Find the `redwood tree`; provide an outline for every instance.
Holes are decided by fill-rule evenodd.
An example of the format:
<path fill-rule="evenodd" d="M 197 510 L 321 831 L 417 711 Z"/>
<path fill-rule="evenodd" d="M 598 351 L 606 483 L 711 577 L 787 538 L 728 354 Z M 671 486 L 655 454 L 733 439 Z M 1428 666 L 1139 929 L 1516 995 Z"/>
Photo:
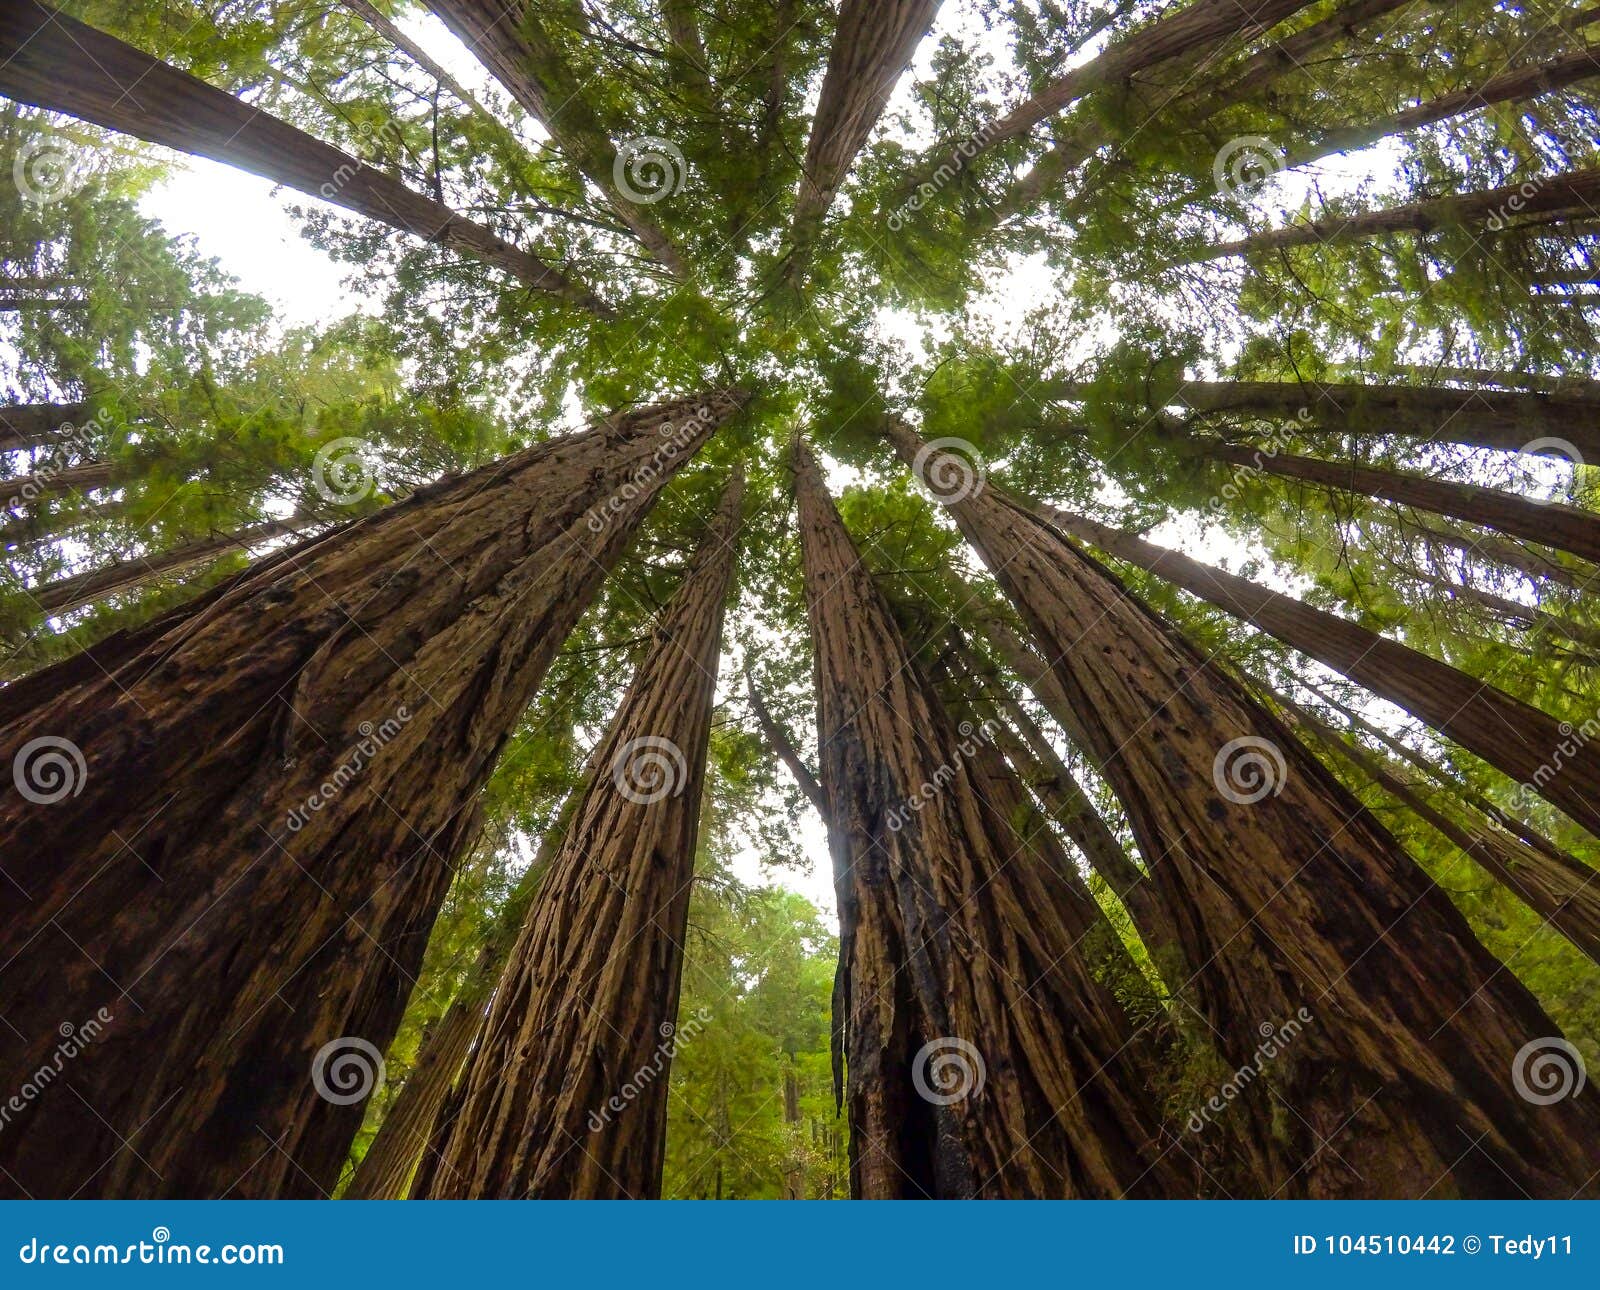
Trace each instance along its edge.
<path fill-rule="evenodd" d="M 332 1187 L 361 1114 L 350 1093 L 352 1046 L 370 1057 L 392 1037 L 453 864 L 472 831 L 474 799 L 553 656 L 669 477 L 742 399 L 721 391 L 602 419 L 585 432 L 550 440 L 273 556 L 176 612 L 0 690 L 0 746 L 14 770 L 0 801 L 0 853 L 7 882 L 0 898 L 0 978 L 16 1043 L 7 1049 L 4 1080 L 15 1088 L 46 1060 L 59 1042 L 58 1024 L 107 1008 L 115 1020 L 30 1111 L 28 1131 L 0 1135 L 4 1187 L 37 1195 L 186 1196 L 314 1194 Z"/>
<path fill-rule="evenodd" d="M 1156 885 L 1177 920 L 1191 974 L 1182 991 L 1206 1017 L 1225 1056 L 1253 1069 L 1258 1030 L 1309 1013 L 1312 1019 L 1233 1105 L 1261 1126 L 1250 1138 L 1270 1162 L 1280 1196 L 1594 1194 L 1593 1162 L 1600 1143 L 1600 1101 L 1591 1090 L 1552 1106 L 1531 1106 L 1516 1094 L 1511 1076 L 1521 1046 L 1559 1031 L 1533 998 L 1477 941 L 1461 916 L 1379 824 L 1269 712 L 1036 515 L 991 484 L 945 496 L 957 521 L 1026 621 L 1080 718 L 1088 746 L 1123 805 Z M 924 451 L 914 432 L 894 421 L 886 432 L 908 465 Z"/>
<path fill-rule="evenodd" d="M 477 1035 L 469 1062 L 434 1142 L 423 1195 L 442 1199 L 614 1199 L 659 1197 L 670 1065 L 724 615 L 741 523 L 742 477 L 734 478 L 591 764 L 591 777 L 538 890 Z"/>

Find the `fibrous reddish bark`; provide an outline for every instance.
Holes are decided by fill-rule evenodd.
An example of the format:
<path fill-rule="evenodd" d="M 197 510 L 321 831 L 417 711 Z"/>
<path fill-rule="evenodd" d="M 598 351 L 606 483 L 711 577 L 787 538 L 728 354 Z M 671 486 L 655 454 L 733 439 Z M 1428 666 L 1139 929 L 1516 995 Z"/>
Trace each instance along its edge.
<path fill-rule="evenodd" d="M 1180 1165 L 1164 1156 L 1132 1025 L 1113 995 L 1093 976 L 1074 940 L 1096 917 L 1013 824 L 1012 810 L 1026 802 L 1019 784 L 994 768 L 982 731 L 958 731 L 912 657 L 836 512 L 810 450 L 796 444 L 796 485 L 807 605 L 815 646 L 820 758 L 841 923 L 841 979 L 835 1005 L 847 1068 L 853 1193 L 861 1198 L 1172 1195 L 1189 1185 Z"/>
<path fill-rule="evenodd" d="M 409 190 L 402 182 L 210 85 L 35 0 L 12 0 L 0 13 L 0 94 L 159 144 L 229 164 L 501 268 L 528 286 L 598 314 L 610 313 L 598 298 L 551 266 L 432 199 Z"/>
<path fill-rule="evenodd" d="M 1272 715 L 1039 517 L 991 484 L 946 501 L 960 526 L 1023 616 L 1077 713 L 1091 753 L 1122 803 L 1158 890 L 1177 922 L 1192 977 L 1178 988 L 1207 1017 L 1225 1055 L 1258 1073 L 1228 1114 L 1253 1116 L 1258 1126 L 1248 1137 L 1263 1154 L 1279 1195 L 1564 1195 L 1594 1193 L 1593 1162 L 1600 1139 L 1600 1101 L 1590 1089 L 1554 1107 L 1529 1105 L 1514 1092 L 1512 1068 L 1525 1043 L 1559 1033 L 1535 1000 L 1477 941 L 1462 917 L 1373 818 Z M 1251 1057 L 1260 1026 L 1278 1026 L 1304 1009 L 1312 1018 L 1264 1069 Z M 910 429 L 892 422 L 887 433 L 908 464 L 924 449 Z"/>
<path fill-rule="evenodd" d="M 1210 458 L 1284 477 L 1406 505 L 1477 524 L 1515 538 L 1534 541 L 1569 552 L 1590 561 L 1600 561 L 1600 515 L 1561 503 L 1536 502 L 1503 490 L 1395 470 L 1324 460 L 1254 448 L 1244 444 L 1206 443 L 1201 450 Z"/>
<path fill-rule="evenodd" d="M 688 910 L 723 623 L 741 521 L 742 479 L 734 479 L 593 760 L 591 777 L 537 893 L 482 1024 L 446 1123 L 436 1138 L 425 1195 L 442 1199 L 610 1199 L 659 1197 L 664 1154 L 666 1105 Z"/>
<path fill-rule="evenodd" d="M 618 180 L 618 150 L 607 134 L 580 81 L 566 68 L 535 7 L 526 0 L 425 0 L 426 6 L 464 43 L 519 104 L 547 129 L 557 148 L 604 197 L 631 233 L 673 276 L 683 278 L 689 272 L 680 252 L 668 236 L 622 188 Z"/>
<path fill-rule="evenodd" d="M 1600 204 L 1600 169 L 1580 169 L 1558 175 L 1542 177 L 1500 187 L 1344 216 L 1329 216 L 1282 228 L 1265 230 L 1237 240 L 1200 248 L 1179 257 L 1176 263 L 1198 263 L 1308 245 L 1338 245 L 1393 233 L 1426 233 L 1444 227 L 1487 224 L 1491 227 L 1511 226 L 1524 217 L 1543 216 L 1546 220 L 1589 217 Z"/>
<path fill-rule="evenodd" d="M 820 227 L 850 167 L 877 122 L 895 86 L 933 22 L 942 0 L 841 0 L 828 65 L 813 119 L 790 231 L 794 271 L 801 274 Z"/>
<path fill-rule="evenodd" d="M 308 1194 L 333 1186 L 362 1112 L 338 1082 L 340 1043 L 381 1054 L 395 1029 L 454 861 L 471 834 L 476 796 L 556 651 L 668 478 L 740 401 L 720 392 L 605 418 L 585 432 L 551 440 L 273 556 L 176 612 L 0 690 L 0 748 L 16 772 L 0 799 L 0 983 L 14 1034 L 0 1077 L 14 1088 L 50 1055 L 60 1021 L 108 1008 L 116 1019 L 29 1111 L 29 1130 L 0 1135 L 4 1187 L 42 1195 L 188 1196 Z"/>

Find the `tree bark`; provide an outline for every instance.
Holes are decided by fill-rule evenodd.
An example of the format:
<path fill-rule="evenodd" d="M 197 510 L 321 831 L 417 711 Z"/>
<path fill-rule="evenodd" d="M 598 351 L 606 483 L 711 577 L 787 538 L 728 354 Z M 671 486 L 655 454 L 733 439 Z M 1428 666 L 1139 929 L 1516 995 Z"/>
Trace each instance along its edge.
<path fill-rule="evenodd" d="M 791 273 L 802 277 L 822 224 L 854 160 L 876 124 L 897 83 L 935 19 L 941 0 L 841 0 L 828 65 L 813 120 L 790 229 Z"/>
<path fill-rule="evenodd" d="M 43 1196 L 267 1196 L 315 1194 L 333 1186 L 362 1113 L 346 1094 L 352 1045 L 375 1057 L 391 1040 L 455 859 L 471 834 L 476 796 L 555 653 L 671 474 L 743 399 L 725 391 L 605 418 L 585 432 L 553 439 L 270 557 L 176 612 L 0 690 L 0 745 L 18 787 L 0 797 L 0 965 L 8 1021 L 20 1039 L 7 1050 L 0 1082 L 17 1088 L 56 1048 L 58 1023 L 106 1008 L 115 1018 L 61 1077 L 72 1086 L 30 1107 L 28 1132 L 0 1134 L 3 1186 Z"/>
<path fill-rule="evenodd" d="M 819 747 L 841 927 L 840 978 L 835 1007 L 848 1073 L 852 1190 L 859 1198 L 1053 1197 L 1185 1194 L 1184 1172 L 1158 1150 L 1159 1119 L 1150 1098 L 1132 1024 L 1110 991 L 1090 973 L 1072 932 L 1097 917 L 1014 827 L 1011 809 L 1026 802 L 1019 783 L 993 771 L 982 732 L 958 731 L 910 655 L 890 612 L 838 517 L 812 453 L 797 441 L 795 466 L 805 590 L 815 649 Z"/>
<path fill-rule="evenodd" d="M 826 798 L 814 774 L 805 764 L 788 733 L 772 715 L 756 688 L 753 677 L 747 672 L 746 679 L 748 694 L 753 713 L 768 745 L 784 764 L 821 818 L 826 821 L 828 813 Z"/>
<path fill-rule="evenodd" d="M 47 470 L 0 480 L 1 509 L 10 510 L 27 505 L 33 498 L 71 492 L 85 492 L 107 487 L 116 481 L 118 473 L 116 466 L 108 462 L 93 461 L 57 470 Z"/>
<path fill-rule="evenodd" d="M 1524 1043 L 1559 1032 L 1535 1000 L 1477 941 L 1460 914 L 1363 807 L 1266 709 L 1047 524 L 989 483 L 947 503 L 959 524 L 1027 622 L 1086 731 L 1089 750 L 1123 803 L 1154 882 L 1177 920 L 1193 976 L 1181 990 L 1208 1020 L 1226 1057 L 1258 1073 L 1227 1114 L 1247 1114 L 1275 1194 L 1313 1197 L 1594 1193 L 1593 1164 L 1600 1141 L 1600 1099 L 1589 1089 L 1553 1108 L 1526 1104 L 1508 1076 Z M 1310 1015 L 1264 1067 L 1252 1052 L 1260 1033 Z M 887 433 L 907 463 L 923 448 L 907 427 L 891 422 Z"/>
<path fill-rule="evenodd" d="M 62 427 L 74 425 L 84 417 L 88 406 L 82 403 L 62 404 L 36 403 L 0 406 L 0 451 L 12 451 L 50 445 L 58 441 Z"/>
<path fill-rule="evenodd" d="M 311 517 L 299 516 L 263 522 L 231 532 L 201 538 L 150 556 L 137 556 L 31 588 L 26 593 L 36 609 L 45 616 L 68 612 L 105 597 L 143 585 L 154 578 L 192 568 L 227 553 L 246 549 L 270 539 L 298 533 L 315 522 Z"/>
<path fill-rule="evenodd" d="M 403 29 L 368 0 L 339 0 L 344 6 L 400 50 L 466 107 L 498 129 L 504 129 L 504 123 L 492 114 L 419 44 L 408 36 Z"/>
<path fill-rule="evenodd" d="M 501 268 L 526 285 L 605 317 L 610 311 L 593 293 L 534 256 L 384 173 L 222 91 L 35 0 L 14 0 L 0 14 L 0 94 L 188 153 L 223 162 Z"/>
<path fill-rule="evenodd" d="M 686 278 L 690 272 L 675 244 L 642 207 L 618 188 L 618 152 L 579 82 L 561 60 L 558 49 L 529 0 L 424 0 L 426 7 L 456 35 L 524 109 L 547 129 L 556 147 L 604 197 L 626 227 L 647 251 L 676 278 Z"/>
<path fill-rule="evenodd" d="M 1536 502 L 1503 490 L 1376 467 L 1318 459 L 1254 448 L 1244 444 L 1206 443 L 1200 451 L 1213 460 L 1259 470 L 1285 478 L 1305 481 L 1333 490 L 1364 495 L 1473 523 L 1515 538 L 1542 543 L 1593 562 L 1600 561 L 1600 515 L 1567 504 Z"/>
<path fill-rule="evenodd" d="M 1586 736 L 1567 754 L 1573 732 L 1547 714 L 1466 673 L 1340 617 L 1090 519 L 1041 504 L 1039 513 L 1066 533 L 1153 574 L 1273 636 L 1406 711 L 1561 808 L 1591 832 L 1600 837 L 1600 745 L 1591 747 Z"/>
<path fill-rule="evenodd" d="M 1348 741 L 1305 710 L 1285 700 L 1291 724 L 1309 729 L 1319 741 L 1358 767 L 1373 782 L 1412 811 L 1479 865 L 1591 960 L 1600 961 L 1600 872 L 1568 856 L 1559 861 L 1488 827 L 1487 823 L 1470 825 L 1451 818 L 1366 749 Z"/>
<path fill-rule="evenodd" d="M 1426 233 L 1441 228 L 1487 223 L 1492 230 L 1525 216 L 1544 216 L 1555 219 L 1589 216 L 1600 203 L 1600 169 L 1581 169 L 1554 176 L 1541 177 L 1492 189 L 1417 202 L 1383 210 L 1367 211 L 1345 216 L 1329 216 L 1282 228 L 1265 230 L 1240 239 L 1201 248 L 1178 257 L 1173 264 L 1192 264 L 1239 256 L 1246 257 L 1299 246 L 1344 244 L 1393 233 Z"/>
<path fill-rule="evenodd" d="M 743 478 L 735 477 L 597 753 L 588 787 L 534 900 L 478 1035 L 448 1130 L 439 1138 L 427 1196 L 438 1199 L 612 1199 L 660 1197 L 670 1062 L 677 1042 L 694 1042 L 701 1020 L 675 1035 L 685 936 L 724 615 L 741 521 Z"/>
<path fill-rule="evenodd" d="M 1482 559 L 1514 569 L 1535 581 L 1546 581 L 1577 591 L 1600 589 L 1600 571 L 1588 566 L 1582 569 L 1570 568 L 1516 542 L 1485 535 L 1465 536 L 1461 534 L 1417 524 L 1413 526 L 1427 542 L 1460 552 L 1470 558 Z"/>

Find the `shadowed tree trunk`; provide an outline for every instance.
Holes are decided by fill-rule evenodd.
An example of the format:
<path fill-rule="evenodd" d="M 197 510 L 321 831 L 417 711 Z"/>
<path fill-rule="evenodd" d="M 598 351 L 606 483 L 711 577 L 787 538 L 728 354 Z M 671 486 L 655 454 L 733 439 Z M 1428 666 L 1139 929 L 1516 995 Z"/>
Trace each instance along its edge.
<path fill-rule="evenodd" d="M 1175 13 L 1161 18 L 1112 42 L 1101 54 L 1047 82 L 1029 98 L 1009 112 L 984 124 L 952 149 L 947 145 L 931 150 L 905 185 L 908 190 L 928 181 L 941 187 L 979 156 L 997 145 L 1029 134 L 1035 126 L 1086 95 L 1111 87 L 1162 62 L 1183 57 L 1200 58 L 1216 54 L 1227 42 L 1251 38 L 1299 10 L 1309 7 L 1311 0 L 1201 0 Z"/>
<path fill-rule="evenodd" d="M 660 1193 L 671 1055 L 677 1042 L 693 1042 L 694 1029 L 675 1037 L 683 952 L 724 616 L 741 522 L 742 478 L 734 478 L 595 757 L 588 786 L 534 899 L 477 1038 L 447 1125 L 436 1139 L 426 1196 L 438 1199 L 656 1199 Z"/>
<path fill-rule="evenodd" d="M 1086 732 L 1088 749 L 1121 801 L 1164 904 L 1176 918 L 1193 976 L 1178 989 L 1208 1020 L 1224 1055 L 1257 1075 L 1226 1114 L 1255 1120 L 1249 1139 L 1266 1157 L 1278 1194 L 1316 1197 L 1594 1193 L 1594 1155 L 1600 1144 L 1600 1100 L 1589 1090 L 1555 1106 L 1531 1106 L 1517 1095 L 1510 1074 L 1523 1044 L 1559 1033 L 1535 1000 L 1476 940 L 1464 919 L 1361 804 L 1250 695 L 1043 521 L 990 484 L 946 501 L 962 529 L 1028 623 Z M 1260 1034 L 1287 1032 L 1290 1018 L 1302 1021 L 1267 1064 L 1253 1052 Z M 924 450 L 909 428 L 890 422 L 887 433 L 908 464 Z M 948 463 L 932 459 L 931 479 Z"/>
<path fill-rule="evenodd" d="M 111 595 L 136 588 L 158 577 L 192 568 L 227 553 L 244 550 L 267 540 L 296 533 L 316 522 L 312 517 L 297 516 L 284 520 L 272 520 L 248 526 L 234 532 L 205 537 L 150 556 L 137 556 L 27 589 L 26 594 L 40 614 L 49 615 L 67 612 Z"/>
<path fill-rule="evenodd" d="M 1460 849 L 1589 958 L 1600 963 L 1600 872 L 1568 856 L 1560 861 L 1495 830 L 1486 823 L 1466 824 L 1446 814 L 1367 749 L 1349 741 L 1298 705 L 1282 700 L 1292 726 L 1308 729 L 1320 742 L 1359 768 L 1366 776 Z"/>
<path fill-rule="evenodd" d="M 191 154 L 212 158 L 501 268 L 526 285 L 597 314 L 610 312 L 592 293 L 541 260 L 388 175 L 222 91 L 35 0 L 11 0 L 0 13 L 0 94 Z"/>
<path fill-rule="evenodd" d="M 820 760 L 841 925 L 840 980 L 835 1007 L 848 1072 L 852 1189 L 861 1198 L 1184 1195 L 1184 1171 L 1160 1152 L 1158 1119 L 1143 1078 L 1133 1026 L 1110 991 L 1089 972 L 1071 932 L 1090 917 L 1063 881 L 1015 831 L 1010 810 L 1026 800 L 1013 779 L 1014 799 L 990 797 L 1007 782 L 984 774 L 982 733 L 960 734 L 912 660 L 895 622 L 838 517 L 813 455 L 797 441 L 794 462 L 807 607 L 814 640 Z"/>
<path fill-rule="evenodd" d="M 1213 459 L 1356 494 L 1377 498 L 1465 521 L 1514 537 L 1561 549 L 1591 562 L 1600 561 L 1600 514 L 1560 503 L 1535 501 L 1498 489 L 1388 469 L 1273 452 L 1240 444 L 1206 443 L 1199 451 Z"/>
<path fill-rule="evenodd" d="M 1262 630 L 1398 706 L 1561 808 L 1591 832 L 1600 836 L 1600 750 L 1583 737 L 1573 746 L 1572 732 L 1549 715 L 1468 674 L 1341 617 L 1098 522 L 1042 504 L 1039 513 L 1067 533 L 1155 575 Z"/>
<path fill-rule="evenodd" d="M 1422 201 L 1387 209 L 1324 217 L 1283 228 L 1265 230 L 1242 239 L 1202 247 L 1178 257 L 1173 264 L 1192 264 L 1301 246 L 1344 244 L 1393 233 L 1427 233 L 1439 228 L 1487 223 L 1493 229 L 1526 217 L 1541 216 L 1552 219 L 1589 217 L 1600 204 L 1600 169 L 1581 169 L 1554 176 L 1542 177 L 1487 190 Z"/>
<path fill-rule="evenodd" d="M 841 0 L 827 68 L 813 120 L 791 224 L 789 273 L 796 278 L 803 277 L 822 223 L 854 161 L 879 118 L 895 86 L 936 17 L 941 0 Z"/>
<path fill-rule="evenodd" d="M 528 0 L 423 0 L 426 5 L 467 47 L 522 107 L 545 127 L 558 150 L 601 194 L 634 237 L 673 277 L 684 278 L 689 271 L 677 246 L 622 187 L 619 173 L 625 165 L 580 80 L 566 64 L 537 7 Z"/>
<path fill-rule="evenodd" d="M 719 392 L 603 419 L 588 431 L 551 440 L 268 558 L 176 612 L 0 690 L 0 752 L 16 770 L 0 801 L 0 986 L 13 1034 L 0 1082 L 15 1087 L 50 1056 L 61 1019 L 112 1013 L 104 1034 L 74 1059 L 59 1088 L 29 1108 L 28 1132 L 0 1134 L 4 1187 L 46 1196 L 266 1196 L 313 1194 L 333 1186 L 361 1117 L 351 1059 L 382 1053 L 397 1025 L 435 914 L 472 824 L 473 802 L 555 653 L 671 474 L 742 400 Z"/>
<path fill-rule="evenodd" d="M 63 427 L 77 424 L 86 413 L 87 405 L 82 403 L 64 404 L 37 403 L 0 406 L 0 451 L 9 451 L 50 445 L 58 441 Z"/>

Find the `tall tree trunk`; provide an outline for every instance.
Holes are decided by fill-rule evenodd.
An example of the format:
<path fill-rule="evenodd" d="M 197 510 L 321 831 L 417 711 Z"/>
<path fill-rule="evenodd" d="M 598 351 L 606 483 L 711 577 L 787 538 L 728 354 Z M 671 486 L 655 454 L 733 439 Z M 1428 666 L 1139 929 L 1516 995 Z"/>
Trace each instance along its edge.
<path fill-rule="evenodd" d="M 91 461 L 82 464 L 55 470 L 46 469 L 35 473 L 0 480 L 0 509 L 9 510 L 26 505 L 35 498 L 71 492 L 84 492 L 106 487 L 117 481 L 118 468 L 110 462 Z"/>
<path fill-rule="evenodd" d="M 8 880 L 0 897 L 0 984 L 18 1042 L 8 1047 L 0 1082 L 15 1088 L 50 1057 L 61 1020 L 109 1012 L 114 1018 L 61 1077 L 70 1086 L 30 1106 L 28 1132 L 0 1134 L 3 1186 L 41 1195 L 186 1196 L 311 1194 L 333 1186 L 362 1115 L 349 1092 L 351 1047 L 375 1058 L 391 1040 L 455 859 L 470 834 L 476 796 L 555 653 L 671 474 L 742 400 L 718 393 L 605 418 L 586 432 L 553 439 L 270 557 L 174 613 L 0 690 L 0 748 L 16 773 L 0 804 L 0 853 Z"/>
<path fill-rule="evenodd" d="M 753 677 L 747 671 L 746 676 L 748 695 L 754 715 L 765 739 L 772 750 L 786 766 L 799 787 L 822 819 L 826 821 L 828 813 L 826 798 L 814 774 L 804 762 L 788 733 L 771 713 L 757 690 Z"/>
<path fill-rule="evenodd" d="M 1582 376 L 1530 373 L 1506 369 L 1486 369 L 1414 364 L 1397 364 L 1386 370 L 1386 374 L 1416 379 L 1426 384 L 1442 381 L 1478 386 L 1497 386 L 1516 391 L 1529 391 L 1563 396 L 1568 399 L 1580 399 L 1593 403 L 1600 403 L 1600 382 Z"/>
<path fill-rule="evenodd" d="M 487 110 L 470 91 L 466 90 L 457 79 L 399 26 L 368 0 L 339 0 L 343 5 L 404 53 L 417 65 L 460 102 L 497 130 L 504 130 L 504 123 Z"/>
<path fill-rule="evenodd" d="M 51 445 L 59 440 L 62 428 L 76 424 L 86 413 L 87 405 L 82 403 L 63 404 L 35 403 L 0 405 L 0 451 L 10 451 Z"/>
<path fill-rule="evenodd" d="M 1486 224 L 1492 229 L 1532 215 L 1556 219 L 1589 216 L 1600 203 L 1600 169 L 1590 168 L 1529 180 L 1492 189 L 1421 201 L 1388 209 L 1325 217 L 1282 228 L 1265 230 L 1240 239 L 1197 249 L 1178 257 L 1173 263 L 1192 264 L 1239 256 L 1248 257 L 1299 246 L 1344 244 L 1393 233 L 1424 233 L 1446 227 Z"/>
<path fill-rule="evenodd" d="M 896 84 L 935 20 L 941 0 L 841 0 L 827 67 L 812 125 L 790 229 L 790 274 L 796 278 L 803 277 L 820 228 L 854 160 L 876 124 Z"/>
<path fill-rule="evenodd" d="M 723 621 L 741 521 L 742 478 L 733 480 L 593 762 L 592 776 L 539 890 L 480 1029 L 447 1132 L 438 1138 L 427 1196 L 442 1199 L 604 1199 L 660 1197 L 671 1055 L 678 1042 L 693 1042 L 696 1029 L 674 1034 Z"/>
<path fill-rule="evenodd" d="M 273 538 L 294 534 L 316 522 L 311 517 L 295 516 L 288 519 L 266 521 L 228 533 L 200 538 L 163 552 L 129 558 L 28 589 L 26 594 L 43 616 L 64 613 L 103 598 L 138 587 L 158 577 L 192 568 L 227 553 L 244 550 Z"/>
<path fill-rule="evenodd" d="M 1548 582 L 1576 591 L 1600 589 L 1600 571 L 1590 566 L 1579 569 L 1556 563 L 1553 559 L 1521 544 L 1487 535 L 1466 535 L 1421 524 L 1408 526 L 1419 533 L 1427 544 L 1459 552 L 1469 558 L 1483 560 L 1516 570 L 1532 580 Z"/>
<path fill-rule="evenodd" d="M 1194 381 L 1184 383 L 1160 399 L 1200 413 L 1250 413 L 1294 423 L 1302 430 L 1308 427 L 1373 436 L 1444 442 L 1516 452 L 1561 453 L 1561 442 L 1570 443 L 1587 460 L 1600 462 L 1600 431 L 1593 404 L 1584 399 L 1516 392 L 1459 389 L 1450 387 L 1283 381 Z M 1085 388 L 1072 382 L 1056 387 L 1063 397 L 1073 397 Z"/>
<path fill-rule="evenodd" d="M 676 278 L 685 278 L 689 271 L 678 248 L 638 201 L 632 199 L 618 178 L 626 163 L 609 136 L 580 79 L 565 64 L 535 5 L 528 0 L 423 0 L 427 7 L 455 34 L 523 108 L 546 128 L 557 149 L 603 196 L 637 241 Z M 681 173 L 668 178 L 681 182 Z"/>
<path fill-rule="evenodd" d="M 1527 1105 L 1515 1092 L 1510 1074 L 1523 1044 L 1559 1033 L 1535 1000 L 1477 941 L 1459 913 L 1375 820 L 1271 714 L 1045 522 L 990 484 L 947 501 L 961 528 L 1025 618 L 1084 726 L 1089 748 L 1123 805 L 1164 903 L 1177 920 L 1193 976 L 1182 991 L 1209 1021 L 1226 1056 L 1256 1074 L 1228 1114 L 1250 1116 L 1278 1194 L 1303 1196 L 1592 1195 L 1595 1152 L 1600 1146 L 1600 1099 L 1589 1088 L 1555 1107 Z M 1303 1019 L 1267 1064 L 1253 1050 L 1268 1026 L 1285 1035 L 1289 1018 Z M 887 433 L 908 464 L 926 452 L 908 427 L 891 422 Z"/>
<path fill-rule="evenodd" d="M 797 441 L 795 468 L 806 599 L 815 647 L 819 747 L 841 927 L 841 982 L 835 1005 L 848 1073 L 852 1188 L 860 1198 L 1182 1195 L 1184 1174 L 1156 1148 L 1159 1131 L 1131 1023 L 1110 991 L 1089 972 L 1072 933 L 1091 917 L 1068 886 L 1015 831 L 1010 808 L 1026 800 L 1013 779 L 1014 798 L 996 800 L 1007 781 L 987 774 L 982 733 L 960 735 L 908 652 L 893 617 L 838 517 L 813 456 Z"/>
<path fill-rule="evenodd" d="M 1164 16 L 1108 45 L 1102 53 L 1042 85 L 1031 97 L 1002 116 L 989 121 L 950 150 L 947 145 L 930 151 L 905 186 L 909 189 L 928 181 L 942 188 L 949 178 L 965 170 L 972 160 L 996 146 L 1031 133 L 1033 127 L 1091 93 L 1114 86 L 1137 73 L 1173 59 L 1213 57 L 1229 42 L 1250 39 L 1310 4 L 1311 0 L 1252 0 L 1244 5 L 1233 0 L 1199 0 L 1174 14 Z"/>
<path fill-rule="evenodd" d="M 1405 710 L 1561 808 L 1591 832 L 1600 837 L 1600 744 L 1592 747 L 1584 734 L 1569 754 L 1572 732 L 1547 714 L 1468 674 L 1343 618 L 1090 519 L 1041 504 L 1039 512 L 1065 532 L 1157 576 L 1273 636 Z"/>
<path fill-rule="evenodd" d="M 416 193 L 391 176 L 107 34 L 34 0 L 11 0 L 0 13 L 0 94 L 162 145 L 229 164 L 501 268 L 526 285 L 597 314 L 608 315 L 610 310 L 589 291 L 546 263 L 432 199 Z"/>
<path fill-rule="evenodd" d="M 1352 763 L 1388 794 L 1397 799 L 1474 861 L 1589 958 L 1600 963 L 1600 872 L 1568 856 L 1559 861 L 1492 829 L 1487 822 L 1469 825 L 1447 815 L 1367 749 L 1340 737 L 1337 732 L 1300 707 L 1284 699 L 1291 725 L 1310 730 L 1317 740 Z"/>
<path fill-rule="evenodd" d="M 1304 457 L 1236 444 L 1207 442 L 1200 450 L 1212 459 L 1326 487 L 1390 501 L 1483 526 L 1509 536 L 1555 547 L 1592 562 L 1600 560 L 1600 514 L 1559 503 L 1536 502 L 1503 490 L 1376 467 Z"/>

